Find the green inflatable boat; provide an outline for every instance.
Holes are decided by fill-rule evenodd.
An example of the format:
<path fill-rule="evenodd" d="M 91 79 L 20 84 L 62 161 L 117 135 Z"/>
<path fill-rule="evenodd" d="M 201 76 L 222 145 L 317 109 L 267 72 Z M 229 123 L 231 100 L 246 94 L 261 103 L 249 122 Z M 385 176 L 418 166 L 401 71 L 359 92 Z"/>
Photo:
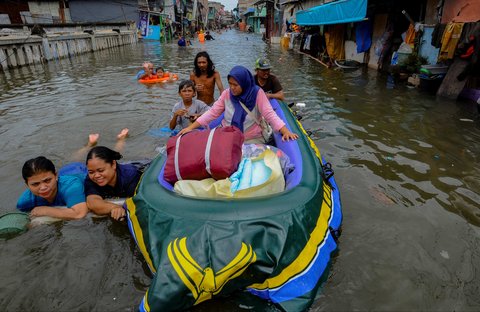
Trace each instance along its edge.
<path fill-rule="evenodd" d="M 296 141 L 282 142 L 280 135 L 275 133 L 276 146 L 290 157 L 296 168 L 285 177 L 286 187 L 284 191 L 275 195 L 244 199 L 204 199 L 181 196 L 173 191 L 173 187 L 162 178 L 166 155 L 160 155 L 153 161 L 142 177 L 134 197 L 126 200 L 129 228 L 153 275 L 153 280 L 139 307 L 139 311 L 160 311 L 183 310 L 219 296 L 228 295 L 240 290 L 249 292 L 273 303 L 283 310 L 298 311 L 306 309 L 312 304 L 332 255 L 336 251 L 342 216 L 339 192 L 329 163 L 325 163 L 319 151 L 287 105 L 272 100 L 272 105 L 277 113 L 286 123 L 288 128 L 300 136 Z"/>

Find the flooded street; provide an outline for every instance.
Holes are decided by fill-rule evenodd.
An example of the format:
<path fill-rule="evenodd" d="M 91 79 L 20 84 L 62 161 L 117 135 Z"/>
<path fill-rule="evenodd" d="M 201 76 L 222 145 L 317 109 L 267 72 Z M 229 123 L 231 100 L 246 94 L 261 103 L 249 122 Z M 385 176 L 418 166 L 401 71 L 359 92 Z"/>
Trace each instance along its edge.
<path fill-rule="evenodd" d="M 149 60 L 179 75 L 180 79 L 188 79 L 196 52 L 207 50 L 227 87 L 227 73 L 235 64 L 244 65 L 253 70 L 256 58 L 267 56 L 273 65 L 272 73 L 278 76 L 284 88 L 287 102 L 304 102 L 306 107 L 297 108 L 304 128 L 313 132 L 312 137 L 323 155 L 333 166 L 343 205 L 343 232 L 328 276 L 311 311 L 379 310 L 384 311 L 431 310 L 480 311 L 480 121 L 476 108 L 465 103 L 443 100 L 401 85 L 393 86 L 374 70 L 363 69 L 347 72 L 325 68 L 313 59 L 297 52 L 284 50 L 278 45 L 267 46 L 259 36 L 231 31 L 214 35 L 216 40 L 181 49 L 175 43 L 141 42 L 135 46 L 126 46 L 41 65 L 0 72 L 0 185 L 2 192 L 1 214 L 14 210 L 17 198 L 25 188 L 20 169 L 27 159 L 41 155 L 48 157 L 59 167 L 79 157 L 78 150 L 86 144 L 89 133 L 100 133 L 99 144 L 113 147 L 119 130 L 127 126 L 131 131 L 122 155 L 128 160 L 155 157 L 156 147 L 165 144 L 168 138 L 153 130 L 167 126 L 172 108 L 179 98 L 177 82 L 147 87 L 136 82 L 134 77 L 143 62 Z M 4 311 L 135 311 L 150 283 L 148 270 L 125 224 L 106 218 L 87 218 L 83 220 L 57 223 L 36 227 L 13 239 L 0 241 L 0 305 Z M 250 307 L 228 299 L 198 306 L 197 311 L 243 311 Z M 275 311 L 273 306 L 266 304 L 261 309 Z"/>

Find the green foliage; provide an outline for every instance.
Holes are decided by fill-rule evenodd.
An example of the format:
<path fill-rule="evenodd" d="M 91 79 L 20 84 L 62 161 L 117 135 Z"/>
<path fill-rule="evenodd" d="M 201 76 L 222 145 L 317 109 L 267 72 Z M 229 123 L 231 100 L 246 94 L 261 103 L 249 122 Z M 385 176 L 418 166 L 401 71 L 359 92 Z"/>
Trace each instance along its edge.
<path fill-rule="evenodd" d="M 402 66 L 408 74 L 409 73 L 418 73 L 422 65 L 424 65 L 428 63 L 426 58 L 415 53 L 411 53 L 403 63 Z"/>

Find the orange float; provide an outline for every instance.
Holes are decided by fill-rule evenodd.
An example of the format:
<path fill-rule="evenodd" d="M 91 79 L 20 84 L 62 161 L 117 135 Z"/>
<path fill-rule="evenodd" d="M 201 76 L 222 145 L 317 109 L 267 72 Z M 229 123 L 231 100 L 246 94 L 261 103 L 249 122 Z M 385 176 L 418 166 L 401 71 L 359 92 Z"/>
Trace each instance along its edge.
<path fill-rule="evenodd" d="M 153 75 L 150 77 L 142 79 L 139 79 L 138 81 L 143 84 L 149 84 L 162 83 L 170 81 L 174 81 L 178 80 L 178 78 L 177 74 L 172 74 L 171 78 L 170 75 L 170 73 L 166 72 L 165 72 L 162 77 L 158 77 L 157 75 Z"/>

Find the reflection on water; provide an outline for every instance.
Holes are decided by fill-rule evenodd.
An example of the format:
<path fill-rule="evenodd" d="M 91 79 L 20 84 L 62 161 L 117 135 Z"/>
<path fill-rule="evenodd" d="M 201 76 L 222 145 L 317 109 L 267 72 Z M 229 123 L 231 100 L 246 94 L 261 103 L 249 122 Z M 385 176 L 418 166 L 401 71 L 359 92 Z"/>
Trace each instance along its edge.
<path fill-rule="evenodd" d="M 480 310 L 480 304 L 480 230 L 480 123 L 477 111 L 466 104 L 443 100 L 397 85 L 389 88 L 387 78 L 367 69 L 348 71 L 326 69 L 316 61 L 301 54 L 266 45 L 257 36 L 231 32 L 216 36 L 217 40 L 184 48 L 171 44 L 148 42 L 40 65 L 0 73 L 0 157 L 2 200 L 0 214 L 13 210 L 17 198 L 24 188 L 19 171 L 26 159 L 42 154 L 50 158 L 59 166 L 70 161 L 77 150 L 86 143 L 88 134 L 94 132 L 100 133 L 100 144 L 113 147 L 118 130 L 128 126 L 130 134 L 123 154 L 127 160 L 154 157 L 156 147 L 165 143 L 166 137 L 149 135 L 149 130 L 167 126 L 173 104 L 178 100 L 178 83 L 168 83 L 146 87 L 135 82 L 134 76 L 143 61 L 150 60 L 187 80 L 192 67 L 195 54 L 203 49 L 209 52 L 226 85 L 227 72 L 235 65 L 242 64 L 252 69 L 256 58 L 266 55 L 273 65 L 272 71 L 282 82 L 288 102 L 305 102 L 307 107 L 295 109 L 303 116 L 302 123 L 312 134 L 324 157 L 333 164 L 341 192 L 344 209 L 343 235 L 326 282 L 312 310 Z M 59 223 L 35 228 L 16 238 L 1 242 L 0 305 L 9 311 L 26 310 L 135 310 L 151 280 L 142 259 L 124 224 L 105 219 L 87 219 L 80 221 Z M 222 310 L 242 310 L 258 304 L 255 299 L 245 298 L 245 306 L 228 299 L 222 300 Z M 197 310 L 218 310 L 219 304 L 201 305 Z M 273 306 L 264 303 L 263 310 L 275 310 Z"/>

